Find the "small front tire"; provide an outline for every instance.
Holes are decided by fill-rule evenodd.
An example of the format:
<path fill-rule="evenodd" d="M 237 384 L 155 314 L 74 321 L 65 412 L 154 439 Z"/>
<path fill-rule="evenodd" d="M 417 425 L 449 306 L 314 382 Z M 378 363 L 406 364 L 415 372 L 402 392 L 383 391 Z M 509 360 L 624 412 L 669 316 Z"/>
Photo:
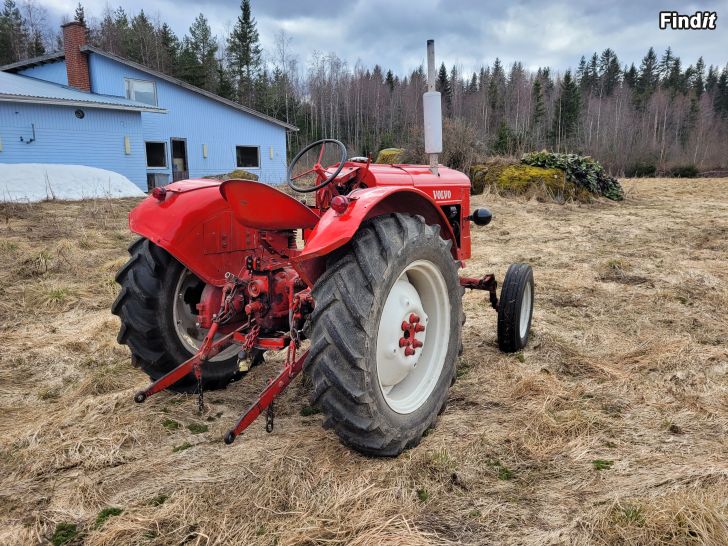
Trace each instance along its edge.
<path fill-rule="evenodd" d="M 500 296 L 498 314 L 498 344 L 501 351 L 511 353 L 521 350 L 526 346 L 530 332 L 533 311 L 534 293 L 534 284 L 532 268 L 528 264 L 521 263 L 517 264 L 511 264 L 506 274 Z"/>

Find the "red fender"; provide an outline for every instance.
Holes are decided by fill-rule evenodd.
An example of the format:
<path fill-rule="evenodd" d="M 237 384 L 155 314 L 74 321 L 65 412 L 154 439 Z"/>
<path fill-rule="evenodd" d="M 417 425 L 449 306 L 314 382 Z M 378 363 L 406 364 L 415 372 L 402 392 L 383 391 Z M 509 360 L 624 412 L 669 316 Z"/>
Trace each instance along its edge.
<path fill-rule="evenodd" d="M 258 246 L 258 231 L 240 226 L 234 219 L 232 211 L 218 190 L 221 182 L 208 180 L 190 180 L 173 183 L 165 187 L 167 191 L 162 201 L 149 196 L 129 213 L 129 224 L 131 231 L 145 237 L 166 250 L 205 282 L 217 286 L 224 286 L 224 274 L 229 271 L 239 272 L 246 256 Z"/>
<path fill-rule="evenodd" d="M 423 216 L 428 224 L 439 224 L 441 228 L 441 235 L 453 243 L 451 248 L 453 259 L 461 260 L 461 252 L 450 224 L 441 209 L 427 193 L 410 186 L 384 186 L 356 190 L 349 195 L 350 205 L 341 215 L 332 209 L 327 210 L 321 217 L 317 225 L 307 234 L 305 246 L 301 253 L 291 259 L 293 266 L 308 285 L 312 286 L 325 269 L 325 257 L 333 251 L 348 243 L 365 220 L 381 215 L 399 212 Z"/>

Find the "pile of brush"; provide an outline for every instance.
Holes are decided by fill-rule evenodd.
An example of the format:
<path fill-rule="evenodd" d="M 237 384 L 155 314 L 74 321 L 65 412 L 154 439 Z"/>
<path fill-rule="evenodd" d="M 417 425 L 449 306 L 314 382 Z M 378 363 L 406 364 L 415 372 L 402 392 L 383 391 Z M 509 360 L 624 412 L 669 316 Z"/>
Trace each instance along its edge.
<path fill-rule="evenodd" d="M 209 175 L 202 177 L 206 179 L 227 180 L 235 179 L 238 180 L 251 180 L 256 181 L 258 180 L 258 176 L 254 174 L 243 169 L 237 169 L 229 173 L 226 173 L 214 175 Z"/>
<path fill-rule="evenodd" d="M 572 154 L 560 154 L 543 151 L 526 154 L 519 161 L 512 158 L 496 157 L 473 165 L 470 170 L 473 194 L 482 194 L 486 187 L 499 194 L 533 197 L 539 200 L 563 203 L 567 201 L 590 202 L 596 197 L 604 197 L 614 200 L 623 200 L 623 191 L 617 180 L 608 174 L 598 162 L 589 157 Z"/>

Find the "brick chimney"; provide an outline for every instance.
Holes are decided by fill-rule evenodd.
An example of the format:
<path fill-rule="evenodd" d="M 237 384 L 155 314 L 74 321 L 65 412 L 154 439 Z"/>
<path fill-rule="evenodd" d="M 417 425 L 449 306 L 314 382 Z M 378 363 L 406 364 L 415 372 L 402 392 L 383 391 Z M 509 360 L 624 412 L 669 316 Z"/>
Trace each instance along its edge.
<path fill-rule="evenodd" d="M 62 25 L 64 46 L 65 59 L 68 81 L 68 85 L 83 91 L 90 92 L 91 89 L 87 55 L 79 50 L 86 42 L 87 30 L 84 24 L 77 21 L 73 21 Z"/>

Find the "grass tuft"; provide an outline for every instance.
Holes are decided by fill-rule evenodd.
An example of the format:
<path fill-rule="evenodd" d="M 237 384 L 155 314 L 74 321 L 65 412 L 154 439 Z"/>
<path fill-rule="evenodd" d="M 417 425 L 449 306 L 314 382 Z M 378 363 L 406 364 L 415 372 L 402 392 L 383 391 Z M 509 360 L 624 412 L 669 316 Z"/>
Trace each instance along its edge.
<path fill-rule="evenodd" d="M 181 428 L 181 424 L 173 419 L 167 418 L 162 422 L 162 426 L 168 430 L 176 430 L 180 428 Z"/>
<path fill-rule="evenodd" d="M 124 511 L 120 508 L 116 507 L 108 507 L 101 510 L 98 514 L 96 518 L 94 526 L 97 529 L 103 526 L 104 524 L 109 518 L 121 515 Z"/>
<path fill-rule="evenodd" d="M 300 415 L 305 417 L 314 415 L 319 414 L 321 413 L 321 409 L 319 407 L 315 406 L 303 406 L 300 411 Z"/>
<path fill-rule="evenodd" d="M 184 443 L 178 446 L 176 446 L 172 448 L 172 452 L 175 453 L 183 451 L 192 447 L 194 446 L 192 444 L 188 442 L 184 442 Z"/>
<path fill-rule="evenodd" d="M 76 524 L 62 522 L 57 524 L 51 539 L 53 546 L 62 546 L 70 543 L 78 537 L 78 529 Z"/>
<path fill-rule="evenodd" d="M 209 426 L 204 424 L 196 423 L 191 423 L 187 425 L 187 429 L 193 434 L 199 434 L 207 432 L 209 430 Z"/>
<path fill-rule="evenodd" d="M 593 468 L 598 471 L 610 469 L 614 465 L 614 461 L 610 460 L 596 459 L 592 461 Z"/>
<path fill-rule="evenodd" d="M 515 472 L 504 465 L 498 460 L 490 460 L 486 462 L 490 466 L 496 471 L 496 475 L 499 480 L 507 481 L 513 479 L 515 476 Z"/>
<path fill-rule="evenodd" d="M 156 496 L 150 501 L 150 505 L 153 506 L 158 507 L 162 505 L 168 500 L 169 496 L 164 494 L 160 494 Z"/>

